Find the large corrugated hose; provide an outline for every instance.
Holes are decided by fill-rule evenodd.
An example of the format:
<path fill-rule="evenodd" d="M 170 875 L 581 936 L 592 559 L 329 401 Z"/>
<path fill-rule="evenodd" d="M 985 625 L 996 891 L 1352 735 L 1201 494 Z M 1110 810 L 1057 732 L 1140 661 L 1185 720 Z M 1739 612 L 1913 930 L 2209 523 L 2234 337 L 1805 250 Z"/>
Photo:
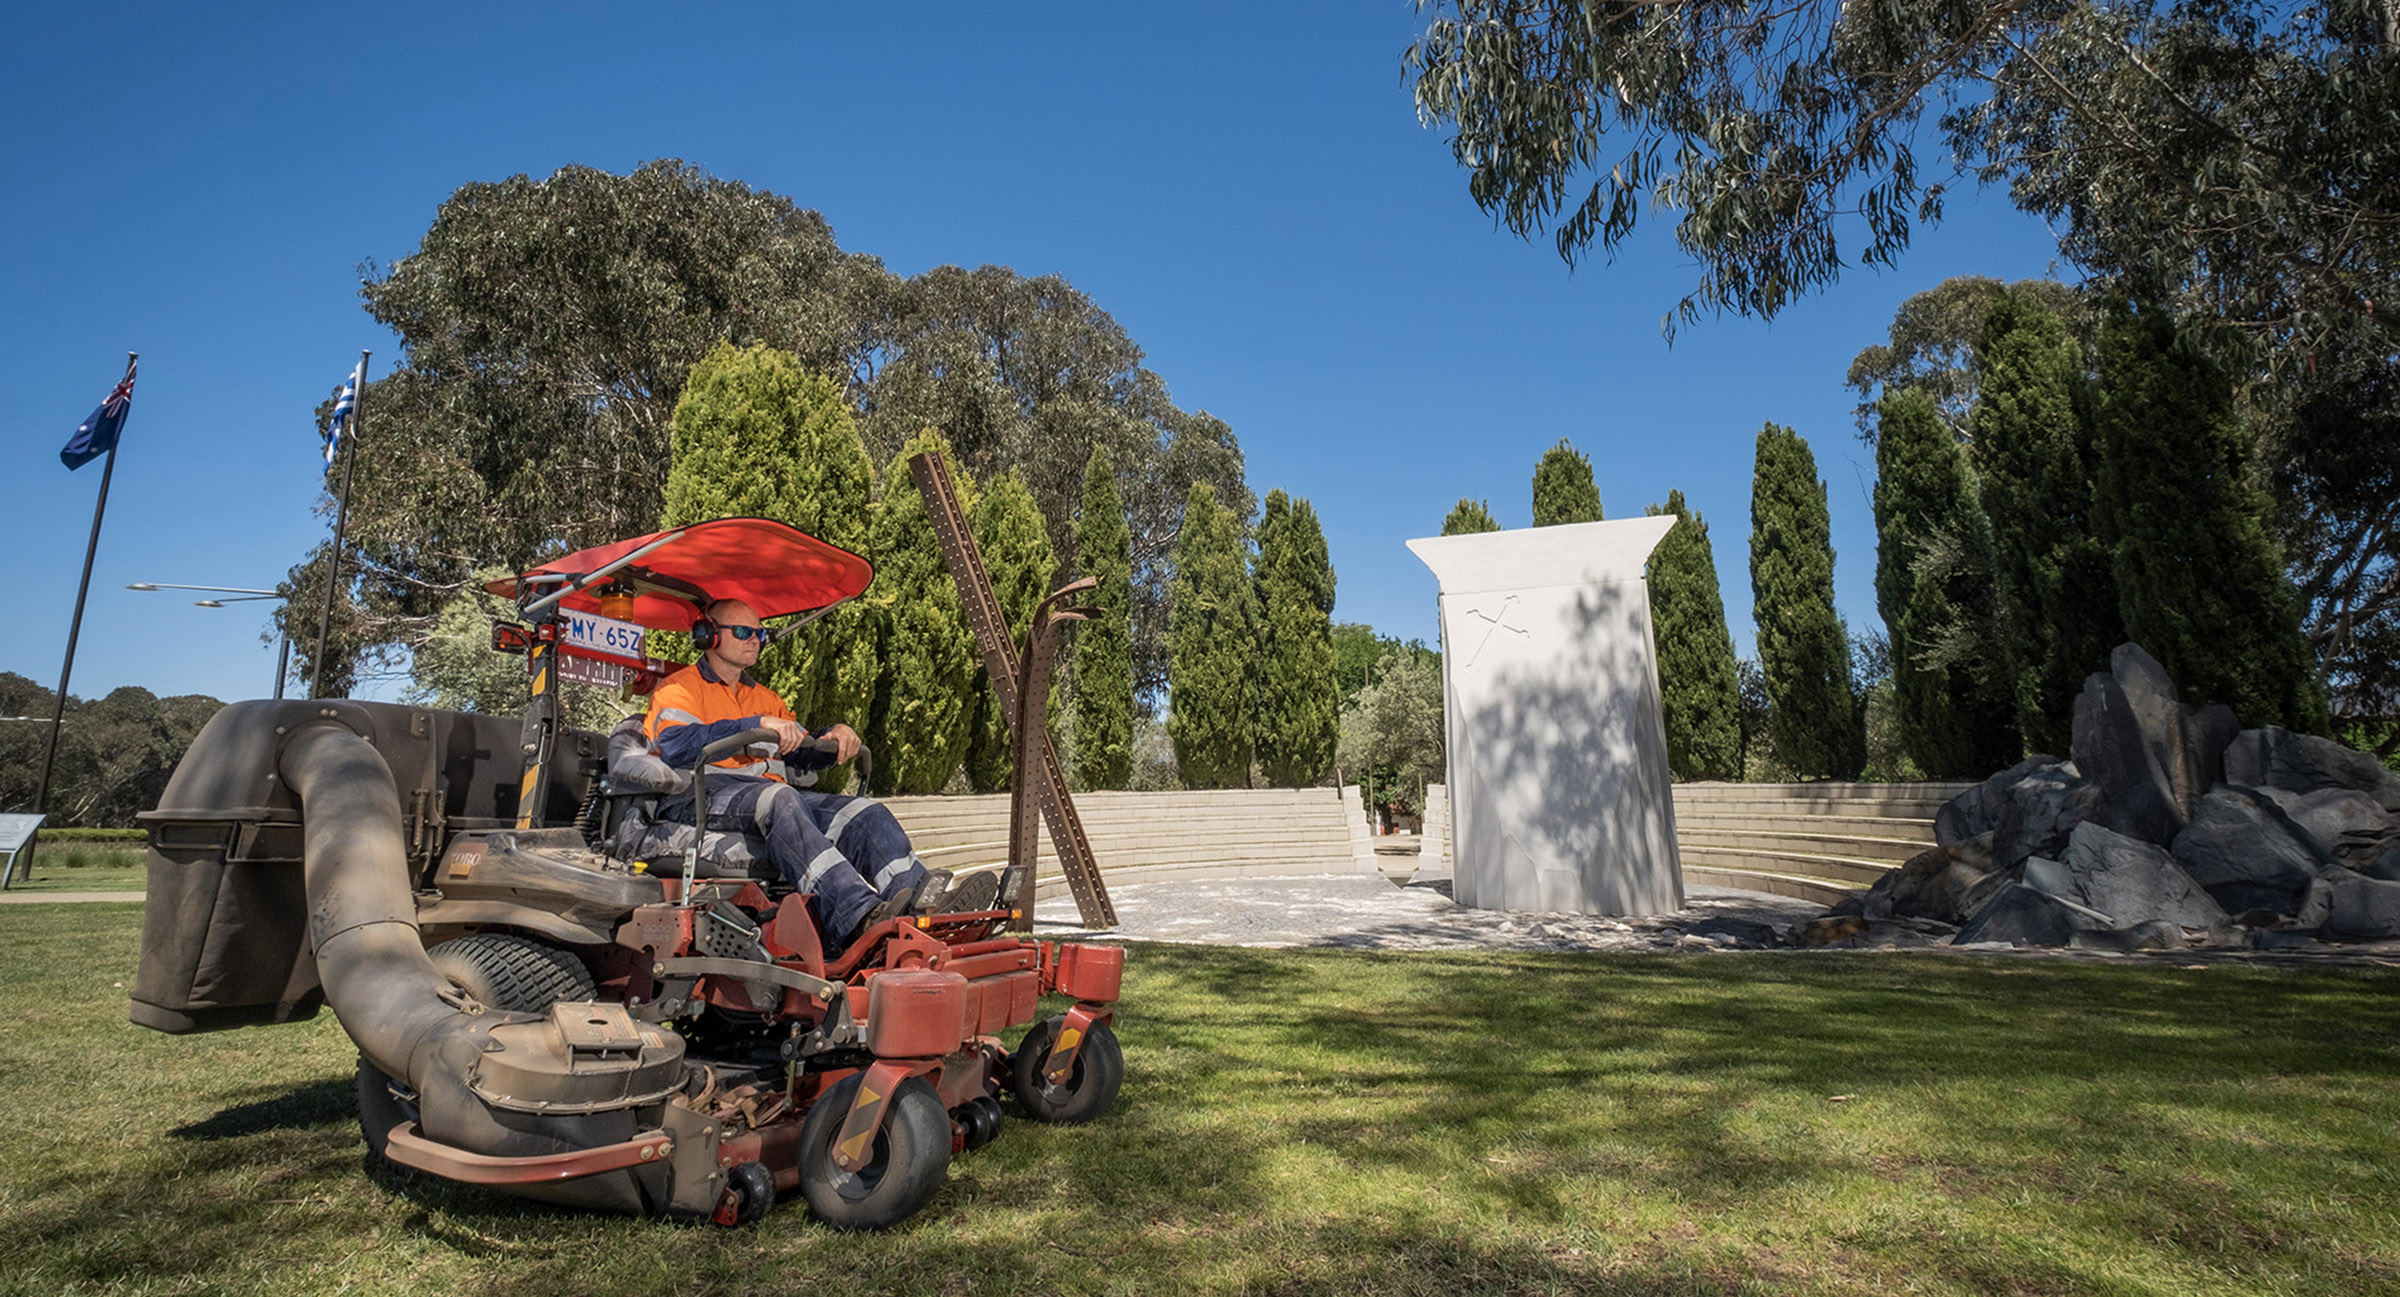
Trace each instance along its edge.
<path fill-rule="evenodd" d="M 560 1116 L 510 1109 L 479 1098 L 470 1081 L 486 1054 L 505 1054 L 515 1074 L 546 1069 L 564 1082 L 574 1067 L 571 1053 L 552 1059 L 528 1033 L 526 1015 L 489 1012 L 459 994 L 428 957 L 419 936 L 397 792 L 388 766 L 368 740 L 337 722 L 299 726 L 281 747 L 278 772 L 303 802 L 309 939 L 328 1002 L 366 1059 L 415 1091 L 423 1136 L 452 1148 L 494 1157 L 528 1157 L 597 1148 L 630 1139 L 641 1124 L 632 1106 Z M 556 1200 L 618 1210 L 659 1211 L 667 1208 L 671 1179 L 664 1165 L 517 1190 Z M 682 1041 L 665 1035 L 678 1068 Z M 657 1121 L 662 1105 L 652 1100 L 647 1115 Z"/>

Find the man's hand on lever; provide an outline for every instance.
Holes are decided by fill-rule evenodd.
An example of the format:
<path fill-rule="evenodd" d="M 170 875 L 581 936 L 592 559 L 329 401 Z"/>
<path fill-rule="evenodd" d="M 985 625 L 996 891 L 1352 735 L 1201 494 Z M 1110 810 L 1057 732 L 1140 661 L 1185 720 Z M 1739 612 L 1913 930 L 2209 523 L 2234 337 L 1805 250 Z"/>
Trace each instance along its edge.
<path fill-rule="evenodd" d="M 777 733 L 781 752 L 789 752 L 802 743 L 812 739 L 832 741 L 835 747 L 835 764 L 848 763 L 860 750 L 862 743 L 855 731 L 845 724 L 837 724 L 813 736 L 794 720 L 768 718 L 762 720 L 761 724 Z"/>
<path fill-rule="evenodd" d="M 838 723 L 819 733 L 818 737 L 834 741 L 836 747 L 835 764 L 849 763 L 863 746 L 860 738 L 848 725 Z"/>

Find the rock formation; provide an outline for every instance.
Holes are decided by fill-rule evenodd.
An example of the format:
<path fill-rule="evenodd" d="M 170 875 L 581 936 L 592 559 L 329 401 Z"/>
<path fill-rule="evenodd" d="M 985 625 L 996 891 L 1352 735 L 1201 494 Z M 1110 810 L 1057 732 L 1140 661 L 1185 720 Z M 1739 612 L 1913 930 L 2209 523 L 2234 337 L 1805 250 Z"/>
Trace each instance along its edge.
<path fill-rule="evenodd" d="M 2329 740 L 2272 727 L 2242 731 L 2232 711 L 2218 704 L 2195 709 L 2180 702 L 2163 668 L 2137 645 L 2118 646 L 2108 672 L 2089 676 L 2075 707 L 2069 760 L 2034 756 L 1974 786 L 1942 808 L 1935 823 L 1938 844 L 1831 910 L 1846 945 L 1880 925 L 1921 940 L 1926 932 L 1956 929 L 1952 941 L 2123 950 L 2177 948 L 2193 944 L 2271 946 L 2400 939 L 2400 778 L 2374 758 Z"/>

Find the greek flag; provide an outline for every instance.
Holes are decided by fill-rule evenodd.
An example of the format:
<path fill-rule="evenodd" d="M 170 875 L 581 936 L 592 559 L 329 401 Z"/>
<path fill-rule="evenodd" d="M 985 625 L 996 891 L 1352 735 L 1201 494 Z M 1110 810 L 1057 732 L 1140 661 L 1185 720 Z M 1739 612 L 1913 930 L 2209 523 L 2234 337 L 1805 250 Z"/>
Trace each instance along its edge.
<path fill-rule="evenodd" d="M 323 433 L 325 461 L 328 471 L 333 464 L 342 434 L 348 426 L 356 408 L 364 361 L 355 367 L 340 390 L 330 419 Z"/>

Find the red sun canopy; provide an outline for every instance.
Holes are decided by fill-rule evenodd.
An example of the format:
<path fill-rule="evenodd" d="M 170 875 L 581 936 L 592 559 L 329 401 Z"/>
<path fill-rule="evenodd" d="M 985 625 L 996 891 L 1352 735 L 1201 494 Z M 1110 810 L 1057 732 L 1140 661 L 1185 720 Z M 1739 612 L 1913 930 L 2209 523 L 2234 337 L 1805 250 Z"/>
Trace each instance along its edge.
<path fill-rule="evenodd" d="M 750 605 L 763 620 L 816 609 L 856 596 L 868 587 L 874 570 L 867 560 L 775 520 L 741 517 L 703 522 L 577 551 L 515 577 L 489 582 L 488 591 L 514 600 L 525 585 L 543 576 L 562 576 L 582 585 L 560 600 L 561 608 L 600 614 L 599 590 L 618 582 L 631 587 L 636 597 L 630 621 L 653 630 L 687 631 L 700 605 L 720 599 L 738 599 Z M 555 587 L 535 582 L 534 593 Z"/>

